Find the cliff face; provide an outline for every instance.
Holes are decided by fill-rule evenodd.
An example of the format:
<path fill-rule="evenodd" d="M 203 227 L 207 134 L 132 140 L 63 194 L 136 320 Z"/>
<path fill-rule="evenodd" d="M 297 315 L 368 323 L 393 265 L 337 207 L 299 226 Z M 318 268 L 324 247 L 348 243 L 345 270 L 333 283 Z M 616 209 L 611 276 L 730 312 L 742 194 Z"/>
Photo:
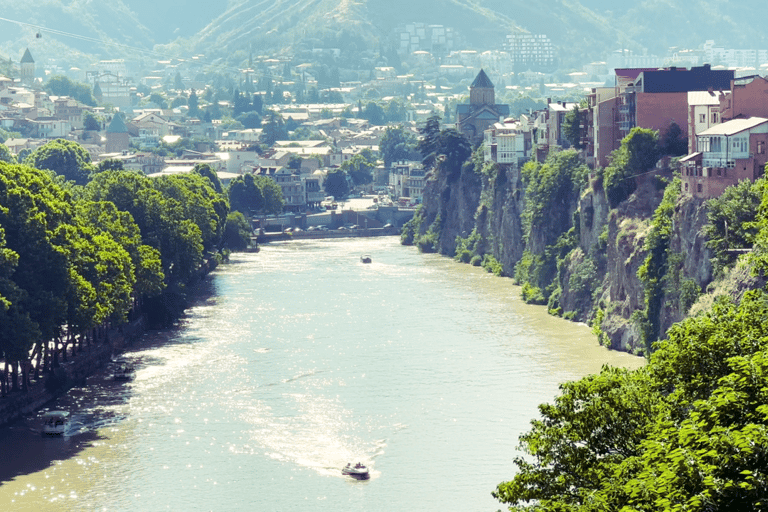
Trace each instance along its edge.
<path fill-rule="evenodd" d="M 558 290 L 549 298 L 550 310 L 577 321 L 599 324 L 603 343 L 619 350 L 641 352 L 647 349 L 642 339 L 642 324 L 638 319 L 646 308 L 644 284 L 638 277 L 638 270 L 648 256 L 643 245 L 652 227 L 652 217 L 665 192 L 656 178 L 648 177 L 638 183 L 637 190 L 625 201 L 612 210 L 598 179 L 591 179 L 588 187 L 571 200 L 561 202 L 546 225 L 561 225 L 563 234 L 572 226 L 574 244 L 558 262 L 557 275 L 549 286 Z M 475 253 L 491 255 L 501 263 L 505 275 L 512 276 L 524 253 L 542 256 L 552 249 L 558 236 L 552 229 L 533 226 L 525 238 L 522 217 L 525 204 L 525 189 L 518 173 L 508 169 L 489 176 L 466 164 L 459 178 L 452 182 L 436 173 L 431 174 L 424 192 L 424 218 L 414 236 L 425 235 L 431 228 L 438 233 L 437 251 L 448 256 L 456 254 L 456 237 L 467 238 L 474 230 L 481 236 Z M 707 220 L 704 202 L 689 197 L 678 200 L 672 218 L 673 231 L 669 245 L 669 267 L 659 321 L 662 332 L 684 317 L 690 304 L 682 290 L 692 290 L 693 297 L 712 280 L 711 253 L 705 246 L 701 230 Z"/>

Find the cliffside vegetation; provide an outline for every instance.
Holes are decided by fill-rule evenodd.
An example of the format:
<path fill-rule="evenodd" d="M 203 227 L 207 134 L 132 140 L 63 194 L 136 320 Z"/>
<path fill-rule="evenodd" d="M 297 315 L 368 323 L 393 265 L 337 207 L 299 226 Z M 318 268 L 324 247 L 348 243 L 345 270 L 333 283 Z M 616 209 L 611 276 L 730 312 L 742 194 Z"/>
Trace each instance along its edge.
<path fill-rule="evenodd" d="M 704 201 L 682 195 L 674 161 L 664 156 L 655 132 L 635 129 L 614 154 L 609 168 L 590 173 L 573 150 L 552 153 L 545 162 L 527 162 L 519 172 L 482 161 L 480 149 L 451 178 L 437 163 L 429 176 L 424 204 L 405 231 L 404 240 L 453 256 L 457 261 L 483 266 L 499 275 L 515 276 L 525 301 L 547 305 L 550 313 L 590 323 L 596 335 L 606 345 L 643 354 L 649 359 L 646 367 L 633 371 L 606 367 L 598 374 L 561 385 L 561 393 L 553 403 L 539 406 L 540 416 L 520 439 L 524 455 L 515 459 L 516 474 L 510 481 L 499 484 L 493 495 L 512 510 L 550 511 L 655 510 L 763 510 L 768 489 L 768 395 L 768 298 L 764 276 L 768 268 L 768 183 L 764 178 L 730 188 L 718 198 Z"/>

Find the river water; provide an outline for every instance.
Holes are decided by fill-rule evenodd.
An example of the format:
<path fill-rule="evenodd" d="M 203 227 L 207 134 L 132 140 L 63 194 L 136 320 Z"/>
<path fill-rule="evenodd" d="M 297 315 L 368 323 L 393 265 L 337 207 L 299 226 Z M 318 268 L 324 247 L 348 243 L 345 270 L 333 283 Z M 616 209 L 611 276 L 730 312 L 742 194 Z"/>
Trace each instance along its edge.
<path fill-rule="evenodd" d="M 219 267 L 205 283 L 205 293 L 172 330 L 149 333 L 124 355 L 137 369 L 136 379 L 128 383 L 113 382 L 107 369 L 48 407 L 72 411 L 74 421 L 67 436 L 46 439 L 39 434 L 41 411 L 0 431 L 0 510 L 217 511 L 493 511 L 505 508 L 490 496 L 496 485 L 513 477 L 519 435 L 527 430 L 539 404 L 553 399 L 561 382 L 599 371 L 603 363 L 638 368 L 643 360 L 599 347 L 587 327 L 548 316 L 544 307 L 524 305 L 510 279 L 497 278 L 479 269 L 400 245 L 396 237 L 366 239 L 316 240 L 271 244 L 257 254 L 237 254 L 231 264 Z M 371 467 L 371 480 L 357 481 L 339 474 L 344 463 L 361 461 Z M 363 252 L 373 256 L 371 265 L 359 262 Z"/>

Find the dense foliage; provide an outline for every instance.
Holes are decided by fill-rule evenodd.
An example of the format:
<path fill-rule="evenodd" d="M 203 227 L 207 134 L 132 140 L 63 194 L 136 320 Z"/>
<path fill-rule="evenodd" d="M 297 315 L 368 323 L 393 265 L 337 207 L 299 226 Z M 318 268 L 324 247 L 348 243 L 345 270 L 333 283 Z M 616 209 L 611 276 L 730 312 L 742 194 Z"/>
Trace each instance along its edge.
<path fill-rule="evenodd" d="M 660 154 L 660 149 L 658 143 L 658 133 L 653 130 L 636 127 L 622 140 L 620 148 L 612 152 L 610 156 L 610 165 L 604 169 L 603 174 L 604 186 L 609 203 L 614 207 L 627 198 L 636 188 L 635 178 L 653 168 L 657 161 Z"/>
<path fill-rule="evenodd" d="M 647 367 L 633 371 L 605 367 L 602 372 L 561 386 L 561 394 L 553 404 L 540 405 L 541 419 L 532 422 L 532 429 L 521 437 L 521 447 L 528 456 L 514 460 L 519 472 L 511 481 L 500 484 L 493 495 L 514 510 L 548 511 L 667 510 L 693 511 L 734 510 L 765 510 L 768 487 L 768 408 L 766 404 L 768 384 L 768 297 L 763 291 L 752 291 L 737 305 L 721 299 L 709 313 L 677 324 L 669 331 L 667 340 L 658 343 Z"/>
<path fill-rule="evenodd" d="M 257 176 L 246 174 L 236 178 L 230 182 L 228 190 L 231 211 L 238 211 L 247 216 L 254 214 L 277 214 L 282 212 L 284 204 L 282 191 L 275 181 L 265 176 Z"/>
<path fill-rule="evenodd" d="M 220 249 L 229 208 L 226 198 L 215 189 L 216 185 L 203 168 L 186 175 L 150 179 L 138 173 L 116 170 L 103 170 L 83 187 L 59 179 L 50 171 L 0 162 L 0 358 L 27 368 L 33 347 L 40 358 L 45 351 L 54 350 L 54 355 L 45 359 L 55 363 L 58 352 L 47 343 L 64 335 L 71 341 L 97 327 L 112 323 L 122 324 L 143 301 L 171 290 L 177 294 L 196 276 L 206 256 Z M 63 148 L 53 148 L 50 153 L 38 152 L 31 161 L 52 161 L 45 158 L 59 150 L 75 163 L 86 159 L 79 157 L 81 148 L 59 143 Z"/>

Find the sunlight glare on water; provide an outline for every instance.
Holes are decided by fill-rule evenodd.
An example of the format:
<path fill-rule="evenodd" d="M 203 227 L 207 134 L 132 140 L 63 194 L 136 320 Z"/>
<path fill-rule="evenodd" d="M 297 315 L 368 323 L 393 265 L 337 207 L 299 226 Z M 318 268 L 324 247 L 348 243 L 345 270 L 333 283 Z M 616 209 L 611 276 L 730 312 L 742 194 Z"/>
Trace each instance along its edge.
<path fill-rule="evenodd" d="M 110 381 L 107 369 L 49 407 L 71 410 L 78 423 L 72 435 L 48 440 L 36 433 L 41 412 L 1 431 L 0 510 L 269 510 L 292 511 L 360 510 L 491 511 L 503 508 L 490 494 L 497 484 L 512 477 L 519 435 L 527 430 L 540 402 L 551 401 L 562 381 L 597 372 L 604 363 L 638 368 L 643 360 L 600 348 L 587 327 L 548 316 L 544 308 L 522 304 L 511 281 L 437 255 L 423 255 L 391 238 L 289 242 L 264 246 L 259 254 L 236 254 L 207 279 L 201 296 L 173 329 L 149 333 L 124 356 L 138 368 L 135 380 L 124 384 Z M 341 475 L 341 466 L 360 461 L 371 467 L 371 480 L 357 481 Z M 359 256 L 371 253 L 374 262 L 362 265 Z"/>

